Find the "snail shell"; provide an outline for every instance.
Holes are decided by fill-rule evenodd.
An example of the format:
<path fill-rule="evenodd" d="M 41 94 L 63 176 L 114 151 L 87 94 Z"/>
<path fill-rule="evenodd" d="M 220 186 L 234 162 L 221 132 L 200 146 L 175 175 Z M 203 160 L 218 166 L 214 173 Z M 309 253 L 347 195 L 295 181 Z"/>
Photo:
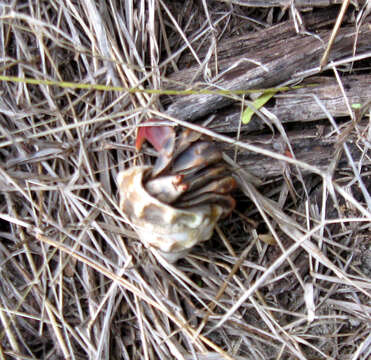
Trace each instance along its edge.
<path fill-rule="evenodd" d="M 118 176 L 118 183 L 120 194 L 120 208 L 126 215 L 138 234 L 141 241 L 148 247 L 155 247 L 168 261 L 173 262 L 182 257 L 197 243 L 210 239 L 214 228 L 219 218 L 227 216 L 234 208 L 235 202 L 230 193 L 237 185 L 235 180 L 222 160 L 222 154 L 215 143 L 188 129 L 183 129 L 177 135 L 175 130 L 168 126 L 147 126 L 139 128 L 135 147 L 139 151 L 144 142 L 148 141 L 157 150 L 157 158 L 153 166 L 143 166 L 133 167 L 121 172 Z"/>
<path fill-rule="evenodd" d="M 186 255 L 193 246 L 201 241 L 205 241 L 211 238 L 215 226 L 220 217 L 225 213 L 225 208 L 221 205 L 217 203 L 202 203 L 186 208 L 178 208 L 168 204 L 151 195 L 145 187 L 144 180 L 152 171 L 152 166 L 141 166 L 137 167 L 133 167 L 119 173 L 118 177 L 118 181 L 120 196 L 120 207 L 127 216 L 137 233 L 141 241 L 148 247 L 153 247 L 159 250 L 160 252 L 168 261 L 173 262 Z M 176 188 L 177 184 L 173 182 L 171 186 Z"/>

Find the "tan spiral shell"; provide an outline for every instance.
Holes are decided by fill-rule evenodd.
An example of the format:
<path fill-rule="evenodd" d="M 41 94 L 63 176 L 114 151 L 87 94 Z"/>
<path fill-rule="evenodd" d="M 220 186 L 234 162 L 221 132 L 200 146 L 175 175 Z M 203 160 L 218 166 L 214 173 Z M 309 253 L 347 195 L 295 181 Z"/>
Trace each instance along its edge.
<path fill-rule="evenodd" d="M 143 175 L 152 169 L 144 166 L 142 167 L 133 167 L 127 170 L 120 172 L 118 176 L 118 181 L 120 192 L 120 207 L 125 213 L 137 232 L 140 239 L 147 247 L 156 247 L 168 261 L 173 262 L 182 257 L 196 244 L 202 241 L 208 240 L 212 235 L 215 225 L 223 213 L 223 209 L 220 205 L 212 204 L 199 205 L 188 209 L 178 209 L 162 202 L 150 195 L 143 186 Z"/>

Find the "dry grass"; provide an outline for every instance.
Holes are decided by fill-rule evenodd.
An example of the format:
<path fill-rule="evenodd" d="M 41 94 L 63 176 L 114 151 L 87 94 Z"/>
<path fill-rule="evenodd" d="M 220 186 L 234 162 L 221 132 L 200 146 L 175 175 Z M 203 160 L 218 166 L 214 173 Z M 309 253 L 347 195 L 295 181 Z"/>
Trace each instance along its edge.
<path fill-rule="evenodd" d="M 241 185 L 236 212 L 221 224 L 212 240 L 196 248 L 190 256 L 174 265 L 166 263 L 155 251 L 144 248 L 118 208 L 116 177 L 119 171 L 136 163 L 149 162 L 151 151 L 137 154 L 133 147 L 137 125 L 151 114 L 162 114 L 162 99 L 156 94 L 95 89 L 92 84 L 142 89 L 160 89 L 165 74 L 178 70 L 181 55 L 190 53 L 207 75 L 207 61 L 214 57 L 218 42 L 242 31 L 251 32 L 280 19 L 275 9 L 248 9 L 222 2 L 189 2 L 144 0 L 68 1 L 0 1 L 1 76 L 37 79 L 36 83 L 8 80 L 1 83 L 0 114 L 0 358 L 5 359 L 346 359 L 368 359 L 371 355 L 370 315 L 371 311 L 371 256 L 370 223 L 371 213 L 369 151 L 371 136 L 368 126 L 361 128 L 353 117 L 340 128 L 323 109 L 339 138 L 339 154 L 347 155 L 348 167 L 337 169 L 337 160 L 331 158 L 326 172 L 304 162 L 236 140 L 239 134 L 220 134 L 177 119 L 171 119 L 182 126 L 191 126 L 235 147 L 261 153 L 284 163 L 281 179 L 268 179 L 258 192 L 251 183 L 249 175 L 229 158 Z M 357 139 L 361 156 L 354 160 L 347 149 L 347 138 Z M 366 108 L 357 120 L 370 118 Z M 47 85 L 40 80 L 60 82 L 56 85 Z M 62 82 L 88 85 L 78 88 Z M 201 48 L 206 49 L 204 59 L 198 55 Z M 363 71 L 371 71 L 362 62 Z"/>

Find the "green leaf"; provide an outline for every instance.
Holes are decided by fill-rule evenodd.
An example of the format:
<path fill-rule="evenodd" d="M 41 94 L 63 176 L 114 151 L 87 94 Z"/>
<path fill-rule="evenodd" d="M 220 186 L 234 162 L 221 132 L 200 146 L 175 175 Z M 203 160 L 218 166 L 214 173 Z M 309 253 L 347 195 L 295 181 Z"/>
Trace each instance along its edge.
<path fill-rule="evenodd" d="M 275 95 L 278 90 L 276 91 L 271 91 L 263 93 L 262 95 L 255 100 L 254 100 L 252 104 L 253 104 L 254 108 L 258 110 L 263 106 Z M 242 114 L 242 123 L 247 125 L 250 121 L 252 117 L 255 112 L 253 108 L 251 107 L 247 107 L 245 111 Z"/>
<path fill-rule="evenodd" d="M 359 109 L 363 106 L 359 103 L 355 103 L 350 106 L 354 109 Z"/>

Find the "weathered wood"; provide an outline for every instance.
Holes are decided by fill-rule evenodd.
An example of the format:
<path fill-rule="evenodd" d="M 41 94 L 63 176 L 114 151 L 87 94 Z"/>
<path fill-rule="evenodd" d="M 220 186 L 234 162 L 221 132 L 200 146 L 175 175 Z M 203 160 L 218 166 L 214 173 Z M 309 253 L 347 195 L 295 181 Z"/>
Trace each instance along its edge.
<path fill-rule="evenodd" d="M 339 145 L 339 138 L 335 136 L 326 137 L 333 129 L 329 126 L 320 126 L 306 126 L 304 130 L 300 130 L 292 131 L 287 133 L 296 158 L 297 159 L 319 168 L 326 171 L 333 160 Z M 285 164 L 272 158 L 255 153 L 239 150 L 237 158 L 238 165 L 246 170 L 253 175 L 261 179 L 271 179 L 282 175 Z M 272 137 L 268 135 L 253 136 L 249 135 L 244 141 L 262 148 L 270 150 L 275 153 L 279 152 L 283 154 L 285 152 L 286 146 L 279 135 Z M 357 162 L 361 158 L 362 154 L 356 144 L 356 139 L 349 138 L 347 143 L 354 161 Z M 347 166 L 347 160 L 343 154 L 337 168 L 343 168 Z M 232 158 L 234 158 L 234 149 L 229 148 L 224 151 Z M 365 128 L 368 124 L 364 123 L 361 127 Z M 305 169 L 302 174 L 306 174 Z"/>
<path fill-rule="evenodd" d="M 219 74 L 228 69 L 234 64 L 239 61 L 254 59 L 255 53 L 263 51 L 270 53 L 271 48 L 273 50 L 278 41 L 283 42 L 298 36 L 294 21 L 288 20 L 262 30 L 248 33 L 221 40 L 217 45 L 217 62 Z M 180 89 L 191 86 L 197 86 L 197 81 L 201 84 L 205 85 L 203 74 L 195 60 L 192 54 L 184 54 L 179 60 L 178 65 L 182 70 L 169 75 L 168 79 L 164 78 L 163 81 L 164 88 L 176 89 Z M 331 30 L 336 20 L 337 11 L 327 9 L 318 13 L 310 13 L 302 17 L 305 28 L 308 32 L 315 33 L 322 29 Z M 197 52 L 199 58 L 203 60 L 209 50 L 208 47 L 201 47 Z M 215 62 L 213 57 L 208 64 L 208 69 L 215 73 Z M 305 35 L 299 35 L 300 40 Z M 213 83 L 212 79 L 209 83 Z"/>
<path fill-rule="evenodd" d="M 317 84 L 319 86 L 298 89 L 275 96 L 272 105 L 267 104 L 266 109 L 273 113 L 282 123 L 297 122 L 307 122 L 325 119 L 326 115 L 315 99 L 315 95 L 333 117 L 341 117 L 349 115 L 349 110 L 338 83 L 334 78 L 326 77 L 314 77 L 307 80 L 308 83 Z M 366 75 L 350 76 L 343 77 L 341 80 L 350 105 L 358 103 L 363 104 L 367 102 L 371 97 L 371 75 Z M 211 129 L 218 132 L 236 132 L 240 124 L 241 112 L 241 107 L 239 104 L 228 107 L 217 112 L 213 120 L 208 126 Z M 267 124 L 255 114 L 248 125 L 241 124 L 241 132 L 250 132 L 263 129 Z"/>
<path fill-rule="evenodd" d="M 295 33 L 294 25 L 291 21 L 286 24 L 273 27 L 267 30 L 263 30 L 246 38 L 244 43 L 237 43 L 233 45 L 243 49 L 244 53 L 220 62 L 221 73 L 212 83 L 215 87 L 210 84 L 209 89 L 243 90 L 272 87 L 290 80 L 304 78 L 309 70 L 314 70 L 312 74 L 320 71 L 318 66 L 331 32 L 331 30 L 320 31 L 313 35 L 301 35 Z M 181 97 L 173 99 L 173 103 L 167 108 L 166 113 L 180 119 L 193 121 L 233 103 L 233 99 L 221 95 L 211 94 L 200 94 Z M 355 38 L 355 28 L 351 26 L 340 30 L 330 54 L 330 60 L 338 60 L 352 55 Z M 365 53 L 371 50 L 371 28 L 366 24 L 360 28 L 357 40 L 357 54 Z M 180 71 L 172 80 L 179 81 L 187 86 L 193 74 L 197 73 L 197 68 Z"/>
<path fill-rule="evenodd" d="M 249 7 L 264 7 L 268 8 L 273 7 L 290 7 L 292 2 L 294 3 L 295 7 L 300 8 L 308 8 L 321 7 L 325 7 L 336 4 L 341 4 L 343 0 L 293 0 L 295 1 L 289 0 L 219 0 L 219 1 L 233 4 L 234 5 Z M 352 3 L 356 5 L 360 3 L 364 3 L 365 0 L 357 1 L 352 1 Z"/>

